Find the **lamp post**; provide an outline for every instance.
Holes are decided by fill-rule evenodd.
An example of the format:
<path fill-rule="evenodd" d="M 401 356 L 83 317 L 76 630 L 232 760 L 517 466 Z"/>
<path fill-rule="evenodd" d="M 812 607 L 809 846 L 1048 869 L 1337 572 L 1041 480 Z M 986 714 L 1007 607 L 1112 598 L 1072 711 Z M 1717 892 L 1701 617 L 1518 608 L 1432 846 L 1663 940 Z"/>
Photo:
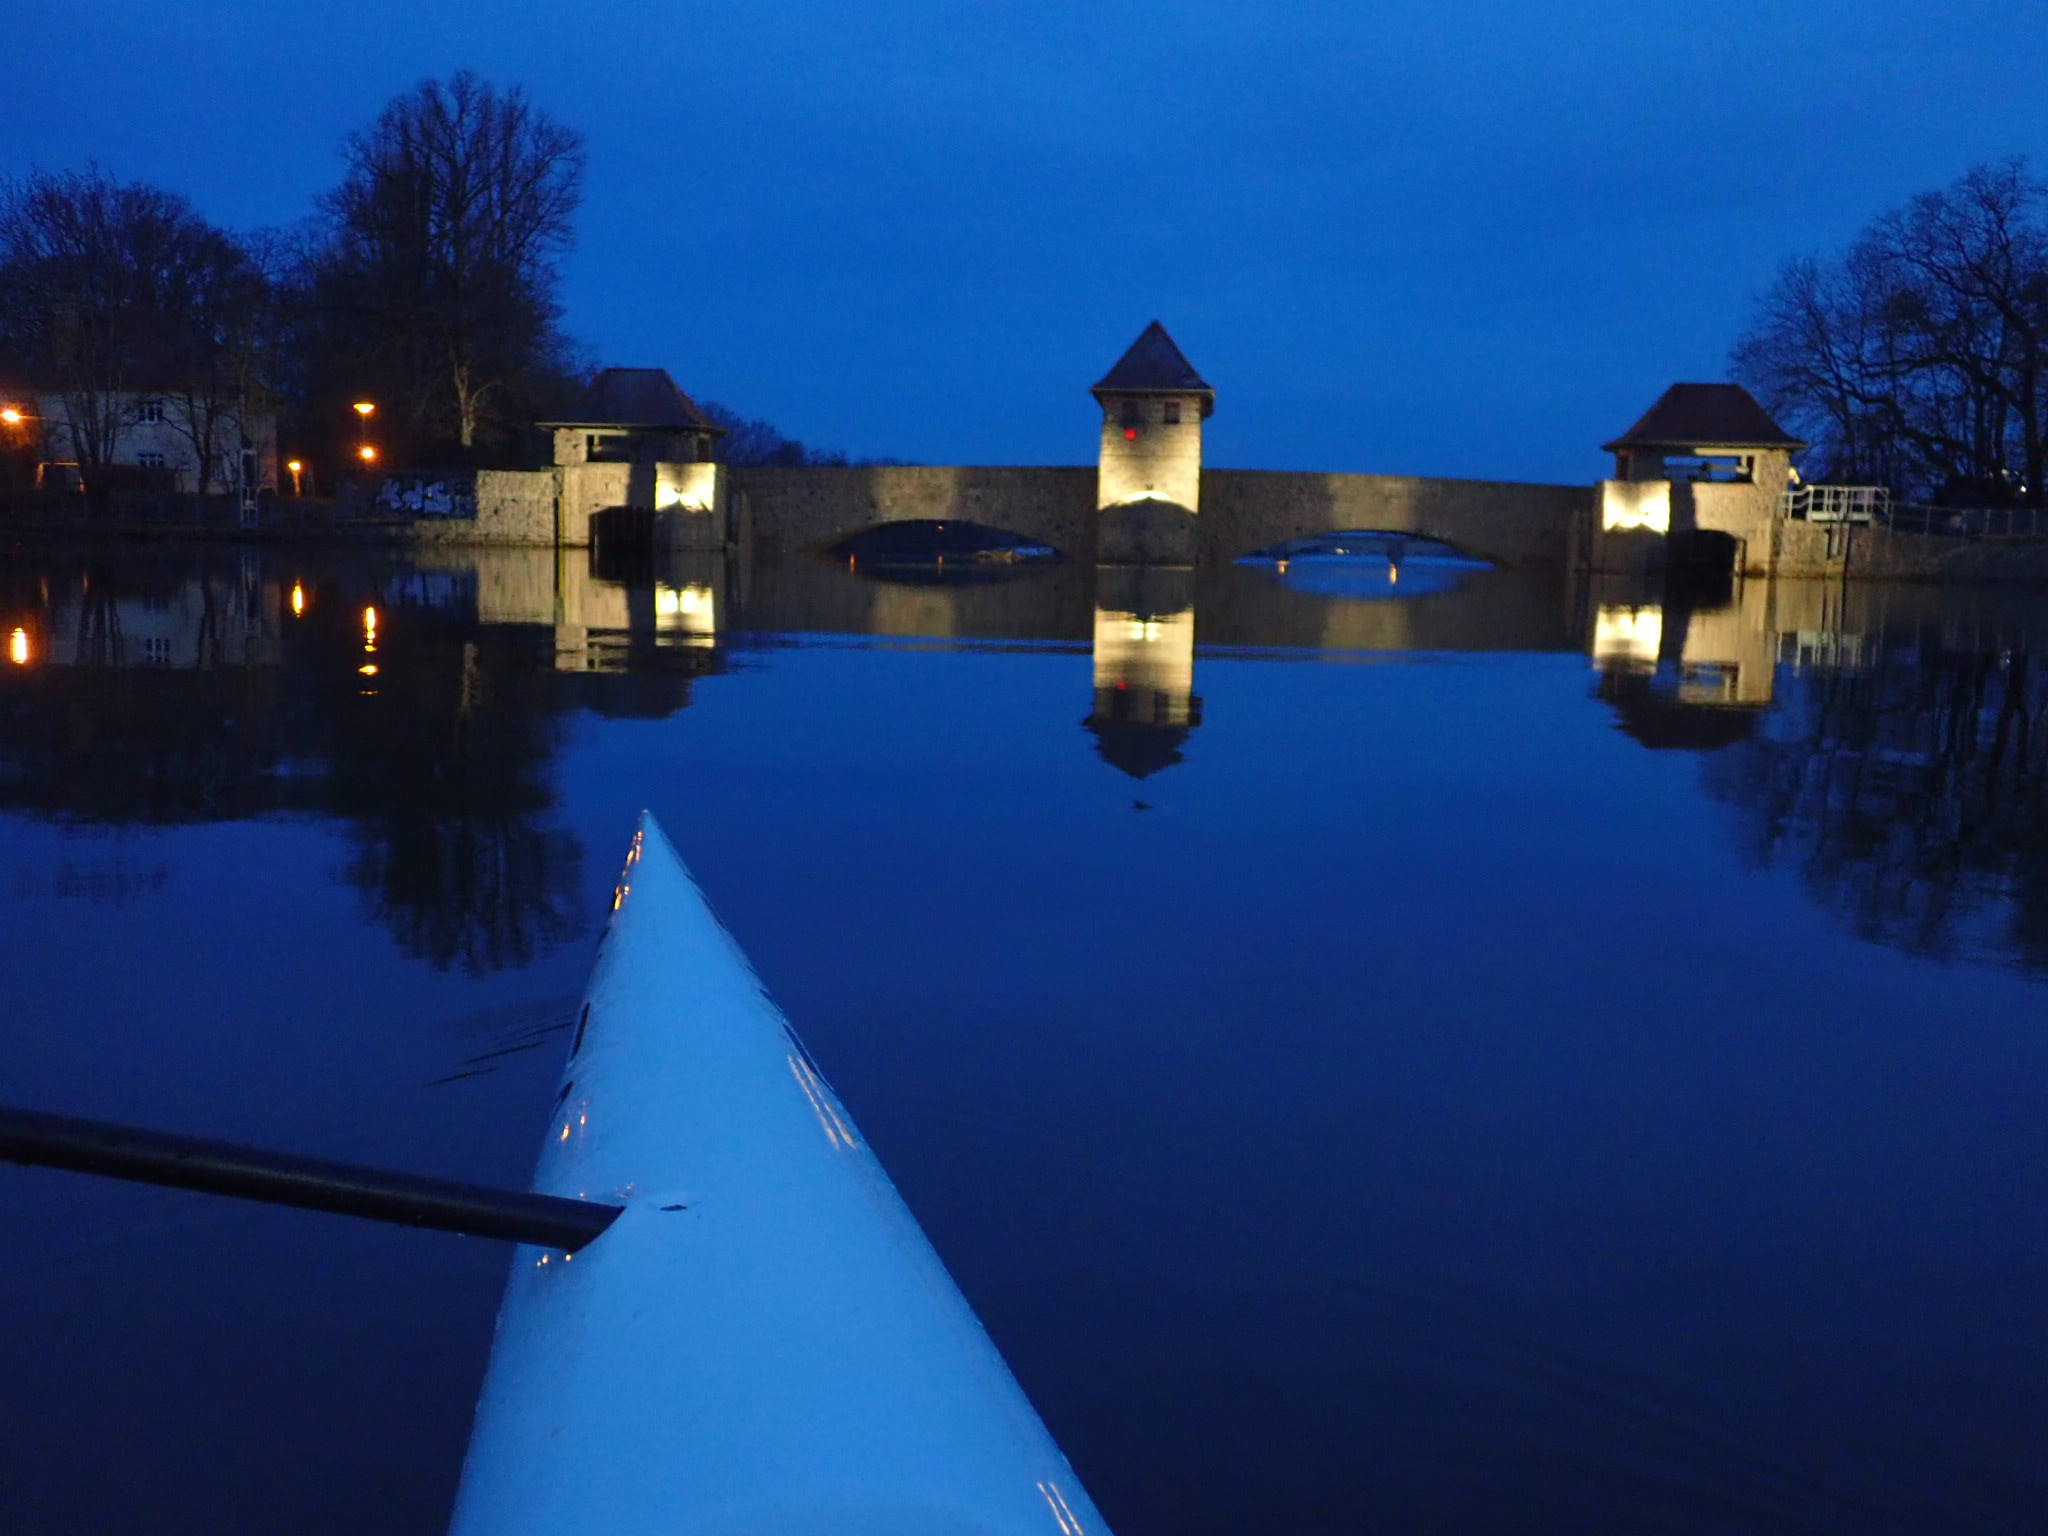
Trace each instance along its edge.
<path fill-rule="evenodd" d="M 375 462 L 375 451 L 368 439 L 370 418 L 375 414 L 376 406 L 374 402 L 363 400 L 354 403 L 352 407 L 358 418 L 358 432 L 357 457 L 367 466 Z"/>
<path fill-rule="evenodd" d="M 302 481 L 304 467 L 303 460 L 293 459 L 287 462 L 286 467 L 292 479 L 294 498 L 303 496 Z"/>

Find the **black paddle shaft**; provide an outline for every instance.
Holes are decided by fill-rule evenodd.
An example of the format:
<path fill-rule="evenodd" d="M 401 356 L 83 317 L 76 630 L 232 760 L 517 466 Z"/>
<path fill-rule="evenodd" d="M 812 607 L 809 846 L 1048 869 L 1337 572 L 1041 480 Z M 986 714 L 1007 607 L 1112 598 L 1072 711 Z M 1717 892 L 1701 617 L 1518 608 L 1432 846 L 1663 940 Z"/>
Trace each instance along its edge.
<path fill-rule="evenodd" d="M 606 1230 L 624 1207 L 442 1180 L 100 1122 L 0 1107 L 0 1161 L 57 1168 L 576 1252 Z"/>

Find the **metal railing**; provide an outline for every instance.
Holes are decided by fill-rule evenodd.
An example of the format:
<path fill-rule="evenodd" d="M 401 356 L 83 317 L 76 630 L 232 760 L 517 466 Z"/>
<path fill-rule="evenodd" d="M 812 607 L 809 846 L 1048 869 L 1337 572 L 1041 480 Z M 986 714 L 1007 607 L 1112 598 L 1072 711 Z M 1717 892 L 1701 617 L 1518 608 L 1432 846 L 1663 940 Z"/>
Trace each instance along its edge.
<path fill-rule="evenodd" d="M 2048 510 L 2037 508 L 1951 508 L 1893 501 L 1887 488 L 1879 486 L 1800 485 L 1784 491 L 1780 508 L 1784 517 L 1816 523 L 1874 526 L 1902 533 L 1963 538 L 2048 536 Z"/>
<path fill-rule="evenodd" d="M 1793 519 L 1817 522 L 1866 524 L 1881 521 L 1891 509 L 1889 488 L 1881 486 L 1799 485 L 1785 490 L 1782 501 L 1783 515 Z"/>

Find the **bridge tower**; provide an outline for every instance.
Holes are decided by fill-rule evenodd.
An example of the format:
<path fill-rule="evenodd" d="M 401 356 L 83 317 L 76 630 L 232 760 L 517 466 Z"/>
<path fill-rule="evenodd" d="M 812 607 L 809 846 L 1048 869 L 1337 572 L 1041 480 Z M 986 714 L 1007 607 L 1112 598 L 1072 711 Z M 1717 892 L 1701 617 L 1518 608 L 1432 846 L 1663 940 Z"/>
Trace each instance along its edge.
<path fill-rule="evenodd" d="M 1199 511 L 1202 423 L 1214 412 L 1214 392 L 1189 363 L 1162 325 L 1155 319 L 1091 391 L 1103 410 L 1098 476 L 1098 555 L 1105 563 L 1193 563 L 1193 517 Z"/>

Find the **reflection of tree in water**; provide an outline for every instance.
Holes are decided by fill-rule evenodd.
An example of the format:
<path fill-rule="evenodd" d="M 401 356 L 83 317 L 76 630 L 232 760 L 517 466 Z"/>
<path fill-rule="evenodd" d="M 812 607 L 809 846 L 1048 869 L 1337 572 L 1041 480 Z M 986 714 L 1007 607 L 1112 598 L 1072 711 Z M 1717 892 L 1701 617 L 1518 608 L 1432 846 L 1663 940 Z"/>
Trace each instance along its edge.
<path fill-rule="evenodd" d="M 212 571 L 189 580 L 142 561 L 130 570 L 96 560 L 60 570 L 48 583 L 70 599 L 51 607 L 35 641 L 41 661 L 59 647 L 72 665 L 8 671 L 0 697 L 0 803 L 55 819 L 87 825 L 163 825 L 242 817 L 293 808 L 299 785 L 276 770 L 289 745 L 276 730 L 284 691 L 277 669 L 224 664 L 245 659 L 229 637 L 250 596 L 232 574 Z M 157 659 L 152 640 L 133 619 L 168 613 L 182 605 L 191 652 Z M 44 582 L 6 581 L 15 615 L 43 606 Z"/>
<path fill-rule="evenodd" d="M 262 579 L 247 559 L 128 552 L 73 561 L 45 554 L 30 567 L 0 570 L 0 602 L 36 629 L 37 665 L 0 671 L 0 805 L 84 826 L 173 825 L 295 813 L 344 818 L 356 849 L 345 874 L 409 955 L 475 972 L 522 964 L 580 930 L 581 852 L 572 834 L 548 825 L 560 724 L 545 642 L 529 655 L 519 630 L 478 629 L 465 615 L 386 614 L 374 678 L 363 676 L 362 610 L 379 592 L 376 570 L 354 571 L 313 591 L 303 620 L 286 614 L 290 580 Z"/>
<path fill-rule="evenodd" d="M 324 679 L 348 678 L 329 718 L 336 724 L 327 752 L 331 809 L 347 817 L 358 850 L 345 871 L 373 915 L 392 930 L 405 953 L 443 967 L 458 965 L 474 974 L 523 964 L 580 931 L 581 849 L 571 833 L 545 824 L 554 801 L 550 778 L 562 731 L 536 657 L 522 655 L 510 636 L 457 637 L 399 626 L 381 646 L 375 688 L 355 686 L 359 679 L 334 666 L 321 669 Z"/>
<path fill-rule="evenodd" d="M 1705 760 L 1708 792 L 1739 810 L 1749 848 L 1760 861 L 1794 860 L 1820 902 L 1849 916 L 1860 937 L 1943 958 L 1977 944 L 2007 952 L 2030 969 L 2048 968 L 2048 680 L 2025 653 L 1991 654 L 1893 645 L 1859 668 L 1828 668 L 1781 680 L 1777 706 L 1759 734 Z"/>

